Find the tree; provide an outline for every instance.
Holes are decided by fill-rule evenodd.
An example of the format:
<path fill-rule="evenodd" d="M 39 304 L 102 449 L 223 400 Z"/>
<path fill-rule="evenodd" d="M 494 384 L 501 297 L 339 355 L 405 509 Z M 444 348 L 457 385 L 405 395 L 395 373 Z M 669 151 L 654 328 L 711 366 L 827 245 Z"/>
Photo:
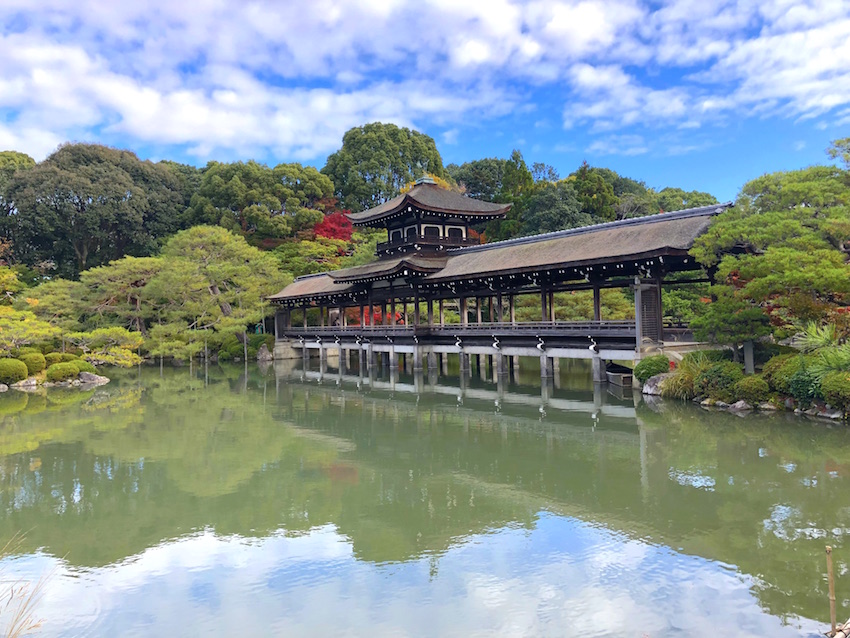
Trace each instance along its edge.
<path fill-rule="evenodd" d="M 135 352 L 142 346 L 144 339 L 139 332 L 131 332 L 122 327 L 98 328 L 90 332 L 84 332 L 72 333 L 64 337 L 83 351 L 83 358 L 95 365 L 112 365 L 122 367 L 131 367 L 142 362 L 141 357 Z"/>
<path fill-rule="evenodd" d="M 284 242 L 272 252 L 277 259 L 281 269 L 297 277 L 305 275 L 340 269 L 343 265 L 343 260 L 348 253 L 350 245 L 347 240 L 318 236 L 313 240 L 304 240 Z M 370 262 L 374 257 L 374 252 L 370 257 Z"/>
<path fill-rule="evenodd" d="M 739 360 L 738 348 L 743 342 L 757 339 L 770 333 L 768 318 L 758 306 L 741 298 L 733 289 L 725 286 L 712 286 L 711 291 L 714 299 L 707 307 L 706 312 L 692 320 L 691 326 L 697 339 L 714 343 L 733 346 L 733 353 L 735 360 Z"/>
<path fill-rule="evenodd" d="M 432 138 L 420 132 L 390 124 L 375 122 L 351 129 L 345 133 L 341 149 L 329 156 L 321 172 L 332 179 L 337 197 L 345 208 L 355 211 L 359 211 L 376 206 L 398 195 L 403 186 L 428 172 L 440 177 L 446 177 L 441 157 Z"/>
<path fill-rule="evenodd" d="M 564 180 L 556 183 L 545 183 L 536 190 L 529 200 L 523 222 L 522 233 L 526 235 L 551 232 L 564 229 L 587 225 L 593 222 L 590 215 L 581 211 L 579 202 L 571 182 Z"/>
<path fill-rule="evenodd" d="M 520 151 L 514 149 L 509 160 L 506 159 L 500 190 L 494 201 L 502 203 L 511 203 L 512 207 L 504 219 L 491 221 L 487 225 L 487 235 L 493 240 L 498 241 L 517 236 L 522 232 L 523 220 L 527 204 L 535 188 L 533 177 Z"/>
<path fill-rule="evenodd" d="M 217 225 L 258 239 L 271 238 L 286 238 L 300 230 L 310 229 L 323 218 L 323 213 L 333 194 L 333 183 L 313 167 L 305 167 L 299 164 L 282 164 L 272 168 L 253 161 L 230 163 L 210 162 L 205 169 L 199 188 L 191 200 L 189 218 L 193 224 Z"/>
<path fill-rule="evenodd" d="M 314 231 L 317 236 L 346 241 L 350 241 L 353 233 L 353 225 L 349 218 L 346 216 L 344 211 L 337 211 L 325 216 L 322 221 L 315 225 Z"/>
<path fill-rule="evenodd" d="M 850 137 L 832 140 L 827 150 L 827 155 L 832 159 L 839 159 L 844 166 L 844 169 L 850 171 Z"/>
<path fill-rule="evenodd" d="M 28 296 L 38 302 L 29 309 L 41 320 L 46 321 L 63 332 L 80 331 L 83 327 L 81 320 L 84 314 L 83 305 L 83 297 L 85 293 L 85 286 L 77 281 L 72 281 L 58 278 L 43 283 L 28 291 Z"/>
<path fill-rule="evenodd" d="M 15 257 L 31 267 L 48 261 L 60 275 L 75 276 L 87 267 L 102 264 L 127 254 L 148 255 L 159 249 L 161 240 L 179 228 L 180 197 L 178 182 L 167 168 L 141 161 L 132 153 L 99 145 L 70 144 L 61 147 L 43 162 L 28 170 L 15 172 L 9 188 L 12 210 L 2 221 L 3 232 L 12 242 Z"/>
<path fill-rule="evenodd" d="M 531 173 L 535 182 L 557 182 L 560 178 L 558 171 L 550 165 L 536 161 L 532 166 Z"/>
<path fill-rule="evenodd" d="M 718 200 L 711 194 L 699 191 L 685 191 L 679 188 L 666 187 L 657 193 L 657 202 L 662 211 L 667 212 L 717 204 Z"/>
<path fill-rule="evenodd" d="M 617 199 L 612 187 L 597 170 L 590 167 L 585 160 L 576 172 L 570 175 L 568 179 L 572 180 L 582 211 L 590 215 L 595 223 L 615 220 L 616 215 L 615 207 L 617 203 Z"/>
<path fill-rule="evenodd" d="M 7 356 L 16 348 L 36 343 L 42 343 L 50 341 L 57 335 L 58 331 L 48 323 L 40 320 L 30 310 L 16 310 L 8 306 L 0 306 L 0 352 Z"/>
<path fill-rule="evenodd" d="M 172 329 L 159 328 L 150 332 L 154 347 L 180 330 L 188 333 L 187 340 L 197 344 L 212 335 L 219 337 L 236 333 L 245 342 L 244 334 L 247 326 L 265 318 L 268 308 L 267 296 L 279 290 L 292 279 L 280 271 L 273 256 L 249 245 L 244 238 L 219 227 L 197 226 L 177 234 L 169 240 L 163 249 L 163 264 L 161 270 L 152 277 L 145 288 L 144 294 L 157 308 L 156 324 L 175 324 Z"/>
<path fill-rule="evenodd" d="M 15 151 L 0 151 L 0 216 L 5 217 L 11 213 L 11 201 L 8 191 L 12 178 L 16 171 L 30 169 L 35 166 L 35 162 L 29 155 Z"/>
<path fill-rule="evenodd" d="M 80 301 L 84 314 L 88 319 L 88 323 L 98 326 L 118 326 L 134 330 L 142 334 L 146 334 L 146 323 L 153 318 L 155 310 L 152 306 L 151 300 L 144 295 L 144 290 L 150 280 L 160 272 L 164 265 L 163 259 L 159 257 L 126 257 L 103 266 L 90 269 L 80 274 L 80 281 L 84 289 Z"/>
<path fill-rule="evenodd" d="M 446 167 L 446 171 L 455 182 L 464 188 L 467 196 L 477 199 L 493 202 L 502 190 L 502 183 L 507 162 L 503 159 L 493 158 L 469 161 L 461 165 L 451 164 Z"/>

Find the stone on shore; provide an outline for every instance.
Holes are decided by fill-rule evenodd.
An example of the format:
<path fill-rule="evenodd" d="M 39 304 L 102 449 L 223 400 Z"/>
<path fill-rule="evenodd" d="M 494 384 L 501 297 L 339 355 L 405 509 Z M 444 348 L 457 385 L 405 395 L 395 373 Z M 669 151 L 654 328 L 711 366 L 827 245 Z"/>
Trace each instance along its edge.
<path fill-rule="evenodd" d="M 78 380 L 79 380 L 80 384 L 89 387 L 95 387 L 104 385 L 109 383 L 110 379 L 104 376 L 99 375 L 87 372 L 80 372 Z"/>
<path fill-rule="evenodd" d="M 664 380 L 672 376 L 670 373 L 662 373 L 649 378 L 644 384 L 641 392 L 646 395 L 657 396 L 661 395 L 661 386 Z"/>
<path fill-rule="evenodd" d="M 257 360 L 263 362 L 272 361 L 274 358 L 272 354 L 265 343 L 259 347 L 257 354 Z"/>
<path fill-rule="evenodd" d="M 0 384 L 0 393 L 5 392 L 7 392 L 9 389 L 8 385 L 4 384 Z"/>

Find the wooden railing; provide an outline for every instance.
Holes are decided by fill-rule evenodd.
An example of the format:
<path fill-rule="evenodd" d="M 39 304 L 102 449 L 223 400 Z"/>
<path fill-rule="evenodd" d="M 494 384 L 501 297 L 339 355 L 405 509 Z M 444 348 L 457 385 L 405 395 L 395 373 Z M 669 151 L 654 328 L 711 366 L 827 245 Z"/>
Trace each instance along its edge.
<path fill-rule="evenodd" d="M 478 238 L 450 237 L 421 237 L 409 238 L 384 242 L 378 244 L 376 249 L 379 253 L 404 247 L 418 245 L 422 246 L 435 247 L 453 248 L 479 245 L 480 241 Z"/>
<path fill-rule="evenodd" d="M 468 335 L 509 334 L 562 334 L 595 335 L 635 333 L 635 321 L 592 321 L 570 322 L 557 321 L 555 322 L 490 322 L 469 324 L 405 325 L 330 326 L 310 326 L 306 328 L 298 326 L 284 329 L 284 334 L 297 336 L 302 335 L 330 336 L 383 335 L 391 336 L 396 335 L 447 335 L 464 334 Z"/>

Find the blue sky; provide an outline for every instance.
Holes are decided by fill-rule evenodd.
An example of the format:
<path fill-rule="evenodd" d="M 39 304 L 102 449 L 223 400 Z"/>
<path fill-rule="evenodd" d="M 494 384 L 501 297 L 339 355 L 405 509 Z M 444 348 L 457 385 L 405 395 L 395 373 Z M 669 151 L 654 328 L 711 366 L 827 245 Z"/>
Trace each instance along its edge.
<path fill-rule="evenodd" d="M 272 164 L 296 160 L 321 167 L 348 128 L 377 120 L 411 126 L 434 137 L 447 164 L 522 150 L 526 160 L 550 163 L 565 176 L 585 159 L 660 188 L 669 185 L 710 191 L 722 199 L 732 199 L 743 182 L 766 172 L 823 162 L 829 140 L 850 135 L 850 4 L 845 0 L 744 0 L 737 2 L 694 0 L 356 0 L 198 1 L 4 0 L 0 5 L 0 149 L 22 150 L 41 160 L 63 141 L 98 141 L 134 150 L 143 158 L 167 158 L 201 165 L 210 160 L 256 159 Z"/>

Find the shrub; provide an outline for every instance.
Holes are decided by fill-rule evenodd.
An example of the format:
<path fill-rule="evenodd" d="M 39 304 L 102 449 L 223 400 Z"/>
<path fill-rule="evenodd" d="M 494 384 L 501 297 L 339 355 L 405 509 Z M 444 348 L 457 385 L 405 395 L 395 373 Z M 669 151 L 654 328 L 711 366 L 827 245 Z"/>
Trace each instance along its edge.
<path fill-rule="evenodd" d="M 792 395 L 790 382 L 792 377 L 800 370 L 806 367 L 806 358 L 799 354 L 785 354 L 772 358 L 763 368 L 763 376 L 772 390 L 784 395 Z"/>
<path fill-rule="evenodd" d="M 218 356 L 218 361 L 220 362 L 224 362 L 231 361 L 233 358 L 231 354 L 226 350 L 221 350 L 219 351 Z"/>
<path fill-rule="evenodd" d="M 696 351 L 685 355 L 681 362 L 673 372 L 672 376 L 665 381 L 661 388 L 662 396 L 687 400 L 694 398 L 696 394 L 694 387 L 694 382 L 697 377 L 716 362 L 713 353 L 718 351 Z"/>
<path fill-rule="evenodd" d="M 75 354 L 71 353 L 61 353 L 61 361 L 64 362 L 71 362 L 79 360 L 79 356 Z"/>
<path fill-rule="evenodd" d="M 731 361 L 733 357 L 731 349 L 715 349 L 713 350 L 701 350 L 687 353 L 683 355 L 683 362 L 690 360 L 696 360 L 702 362 L 709 361 L 707 362 L 715 363 L 723 361 Z"/>
<path fill-rule="evenodd" d="M 705 396 L 725 402 L 731 402 L 734 398 L 734 385 L 743 378 L 743 371 L 737 363 L 723 361 L 713 364 L 697 376 L 694 382 L 694 390 L 697 396 Z"/>
<path fill-rule="evenodd" d="M 79 375 L 80 370 L 75 362 L 62 362 L 51 365 L 47 370 L 46 377 L 49 382 L 57 382 L 64 381 L 75 378 Z"/>
<path fill-rule="evenodd" d="M 642 384 L 651 377 L 659 374 L 669 372 L 669 361 L 666 355 L 660 354 L 645 358 L 638 362 L 634 369 L 634 375 Z"/>
<path fill-rule="evenodd" d="M 24 346 L 26 347 L 21 347 L 13 350 L 12 353 L 15 358 L 19 358 L 23 355 L 37 353 L 42 352 L 37 348 L 29 346 Z"/>
<path fill-rule="evenodd" d="M 768 399 L 770 391 L 770 389 L 766 381 L 759 375 L 746 376 L 735 384 L 734 389 L 734 396 L 736 399 L 743 400 L 752 405 L 756 405 Z"/>
<path fill-rule="evenodd" d="M 828 373 L 824 376 L 821 382 L 821 390 L 824 400 L 832 406 L 846 412 L 850 412 L 850 373 L 837 371 Z"/>
<path fill-rule="evenodd" d="M 27 366 L 24 362 L 17 359 L 4 358 L 0 360 L 0 383 L 10 385 L 28 378 L 28 370 Z"/>
<path fill-rule="evenodd" d="M 56 352 L 52 352 L 45 355 L 46 367 L 63 361 L 63 353 Z"/>
<path fill-rule="evenodd" d="M 821 397 L 821 387 L 819 378 L 811 369 L 806 366 L 804 361 L 801 366 L 790 378 L 789 382 L 790 394 L 799 404 L 803 408 L 807 407 L 816 399 Z"/>
<path fill-rule="evenodd" d="M 76 361 L 72 362 L 78 369 L 79 372 L 86 372 L 96 374 L 97 370 L 94 365 L 89 362 L 81 359 Z"/>
<path fill-rule="evenodd" d="M 29 375 L 34 375 L 44 370 L 46 366 L 46 360 L 44 355 L 39 352 L 26 354 L 20 356 L 19 359 L 21 361 L 26 365 Z"/>

